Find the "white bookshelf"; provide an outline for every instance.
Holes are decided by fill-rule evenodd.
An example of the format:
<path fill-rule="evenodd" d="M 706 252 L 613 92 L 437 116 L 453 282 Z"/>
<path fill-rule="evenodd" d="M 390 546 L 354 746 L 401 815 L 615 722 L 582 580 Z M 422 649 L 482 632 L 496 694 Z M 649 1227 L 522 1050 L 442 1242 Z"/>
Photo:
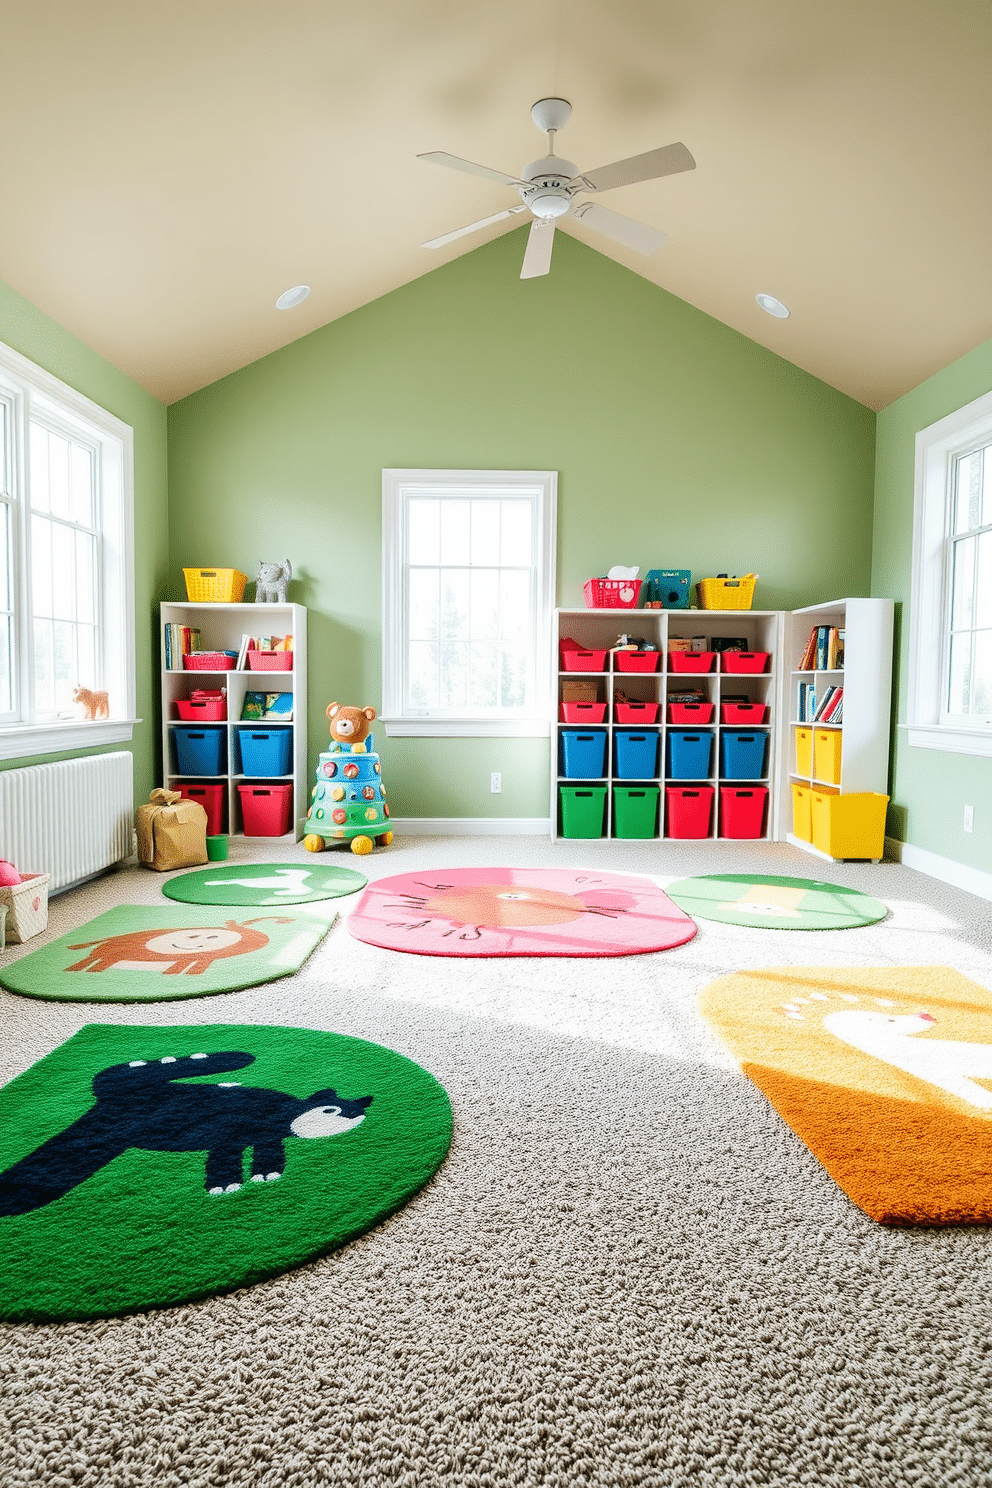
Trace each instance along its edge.
<path fill-rule="evenodd" d="M 559 787 L 583 785 L 606 786 L 606 818 L 603 837 L 615 837 L 614 786 L 629 787 L 644 783 L 660 790 L 655 840 L 666 839 L 665 786 L 688 787 L 696 784 L 714 787 L 714 805 L 708 840 L 721 841 L 720 831 L 720 786 L 743 788 L 756 786 L 768 789 L 768 808 L 761 838 L 733 841 L 770 840 L 779 835 L 780 679 L 784 616 L 780 611 L 734 610 L 560 609 L 555 612 L 553 669 L 558 681 L 553 746 L 551 828 L 554 838 L 562 834 Z M 605 721 L 587 727 L 606 730 L 606 775 L 585 780 L 563 775 L 561 737 L 565 730 L 586 726 L 559 719 L 564 682 L 583 681 L 597 685 L 597 699 L 606 704 Z M 695 689 L 714 705 L 712 721 L 697 727 L 714 736 L 709 771 L 693 780 L 668 775 L 668 736 L 671 728 L 693 730 L 694 724 L 668 724 L 667 705 L 671 692 Z M 768 670 L 760 674 L 724 672 L 719 654 L 714 672 L 686 673 L 669 671 L 668 643 L 671 638 L 690 639 L 699 636 L 711 639 L 742 638 L 750 650 L 770 653 Z M 640 782 L 617 775 L 615 738 L 618 731 L 639 730 L 639 724 L 616 721 L 616 690 L 621 689 L 631 701 L 658 702 L 657 722 L 643 726 L 643 731 L 660 735 L 656 773 Z M 765 771 L 751 780 L 721 776 L 721 736 L 727 729 L 768 733 Z M 661 654 L 660 670 L 651 674 L 618 671 L 613 648 L 622 632 L 654 642 Z M 562 670 L 559 643 L 567 636 L 587 650 L 608 650 L 607 671 L 586 673 Z M 766 706 L 767 716 L 761 724 L 721 723 L 720 702 L 731 694 Z"/>
<path fill-rule="evenodd" d="M 231 835 L 244 835 L 239 785 L 250 783 L 293 783 L 291 830 L 283 837 L 258 840 L 297 841 L 307 812 L 307 608 L 297 604 L 244 604 L 170 602 L 161 604 L 160 641 L 163 783 L 175 790 L 185 781 L 220 781 L 224 782 L 225 828 Z M 293 666 L 291 671 L 232 670 L 218 671 L 166 667 L 165 627 L 170 623 L 198 628 L 201 633 L 200 650 L 239 650 L 243 635 L 293 635 Z M 219 776 L 179 775 L 172 735 L 176 727 L 191 726 L 178 717 L 175 701 L 188 698 L 197 689 L 226 689 L 228 714 L 223 724 L 204 721 L 203 728 L 224 728 L 223 773 Z M 238 729 L 254 727 L 259 730 L 288 730 L 292 735 L 291 768 L 289 775 L 262 777 L 242 773 Z M 293 693 L 292 721 L 285 723 L 267 721 L 253 724 L 240 720 L 245 694 L 252 691 Z"/>
<path fill-rule="evenodd" d="M 848 598 L 792 611 L 786 618 L 787 651 L 790 659 L 785 701 L 789 720 L 783 743 L 784 760 L 781 775 L 780 816 L 791 824 L 791 784 L 796 783 L 848 793 L 888 793 L 894 603 L 888 598 Z M 808 773 L 797 769 L 796 734 L 798 729 L 833 731 L 840 735 L 840 782 L 817 779 L 814 761 Z M 797 669 L 813 627 L 835 627 L 845 632 L 843 668 L 801 670 Z M 830 685 L 843 687 L 843 714 L 841 723 L 798 719 L 800 687 L 812 681 L 819 699 Z M 789 842 L 818 856 L 826 856 L 788 830 L 784 834 Z"/>

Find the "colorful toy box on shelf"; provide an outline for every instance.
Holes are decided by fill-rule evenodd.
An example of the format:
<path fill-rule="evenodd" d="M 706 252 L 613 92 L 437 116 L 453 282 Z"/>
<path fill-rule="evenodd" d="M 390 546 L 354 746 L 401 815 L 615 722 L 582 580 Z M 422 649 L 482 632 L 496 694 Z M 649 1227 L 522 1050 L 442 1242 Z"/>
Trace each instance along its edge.
<path fill-rule="evenodd" d="M 331 741 L 329 751 L 320 753 L 303 842 L 307 850 L 316 852 L 338 842 L 349 841 L 353 852 L 363 854 L 371 852 L 374 845 L 389 845 L 393 834 L 388 825 L 389 811 L 381 778 L 381 765 L 369 728 L 376 715 L 373 708 L 349 708 L 333 703 L 326 710 L 330 725 Z"/>

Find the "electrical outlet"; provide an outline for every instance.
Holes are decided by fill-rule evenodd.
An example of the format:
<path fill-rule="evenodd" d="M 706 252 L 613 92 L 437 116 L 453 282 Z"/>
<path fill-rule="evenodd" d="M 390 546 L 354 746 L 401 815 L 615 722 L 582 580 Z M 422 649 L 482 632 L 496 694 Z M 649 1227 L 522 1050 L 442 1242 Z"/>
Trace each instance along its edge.
<path fill-rule="evenodd" d="M 490 777 L 490 793 L 501 793 L 501 772 L 493 771 Z"/>
<path fill-rule="evenodd" d="M 963 810 L 963 830 L 969 833 L 973 831 L 974 809 L 972 805 L 966 803 Z"/>

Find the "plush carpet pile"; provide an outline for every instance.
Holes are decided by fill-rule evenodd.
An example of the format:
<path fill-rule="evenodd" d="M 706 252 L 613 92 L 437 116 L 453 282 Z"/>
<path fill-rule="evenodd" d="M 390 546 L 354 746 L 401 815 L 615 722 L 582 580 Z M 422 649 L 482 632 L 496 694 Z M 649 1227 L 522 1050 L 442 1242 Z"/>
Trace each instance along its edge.
<path fill-rule="evenodd" d="M 148 1027 L 234 1023 L 320 1028 L 391 1047 L 431 1072 L 451 1096 L 453 1147 L 434 1179 L 390 1218 L 326 1257 L 257 1285 L 197 1303 L 89 1323 L 11 1324 L 0 1329 L 0 1479 L 6 1488 L 229 1488 L 785 1488 L 984 1488 L 992 1449 L 992 1240 L 986 1227 L 893 1230 L 872 1222 L 838 1187 L 698 1015 L 699 991 L 721 975 L 766 966 L 946 966 L 992 988 L 992 921 L 987 903 L 893 864 L 834 865 L 830 878 L 884 900 L 891 912 L 880 924 L 834 933 L 753 929 L 707 921 L 685 946 L 632 959 L 483 959 L 406 957 L 356 941 L 339 921 L 296 975 L 210 1000 L 99 1008 L 99 1021 Z M 508 864 L 661 875 L 660 882 L 718 871 L 809 875 L 812 860 L 786 845 L 398 838 L 362 862 L 369 877 Z M 12 1079 L 93 1019 L 93 1009 L 0 994 L 3 1078 Z M 154 876 L 136 870 L 53 900 L 51 934 L 60 936 L 121 899 L 161 899 Z M 288 860 L 281 842 L 268 858 Z"/>

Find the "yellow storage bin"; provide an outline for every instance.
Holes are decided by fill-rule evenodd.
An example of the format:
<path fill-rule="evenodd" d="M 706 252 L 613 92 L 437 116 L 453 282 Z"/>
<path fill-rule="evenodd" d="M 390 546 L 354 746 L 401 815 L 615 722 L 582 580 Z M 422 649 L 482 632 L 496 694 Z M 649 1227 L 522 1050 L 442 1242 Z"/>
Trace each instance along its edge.
<path fill-rule="evenodd" d="M 807 728 L 795 728 L 795 749 L 796 773 L 805 777 L 811 777 L 812 770 L 813 731 Z"/>
<path fill-rule="evenodd" d="M 816 728 L 814 732 L 813 761 L 813 775 L 816 780 L 839 786 L 841 782 L 841 753 L 842 735 L 839 729 Z"/>
<path fill-rule="evenodd" d="M 698 580 L 697 591 L 699 607 L 705 609 L 750 609 L 758 575 L 754 573 L 731 578 L 726 575 Z"/>
<path fill-rule="evenodd" d="M 811 811 L 811 790 L 809 786 L 792 783 L 793 807 L 793 834 L 802 841 L 811 842 L 812 838 Z"/>
<path fill-rule="evenodd" d="M 812 845 L 833 858 L 878 859 L 883 858 L 886 810 L 889 797 L 878 793 L 835 793 L 812 788 L 811 793 L 811 823 Z"/>
<path fill-rule="evenodd" d="M 213 569 L 199 568 L 184 568 L 183 572 L 186 584 L 188 600 L 195 603 L 214 602 L 241 603 L 247 579 L 245 575 L 237 570 L 226 568 Z"/>

